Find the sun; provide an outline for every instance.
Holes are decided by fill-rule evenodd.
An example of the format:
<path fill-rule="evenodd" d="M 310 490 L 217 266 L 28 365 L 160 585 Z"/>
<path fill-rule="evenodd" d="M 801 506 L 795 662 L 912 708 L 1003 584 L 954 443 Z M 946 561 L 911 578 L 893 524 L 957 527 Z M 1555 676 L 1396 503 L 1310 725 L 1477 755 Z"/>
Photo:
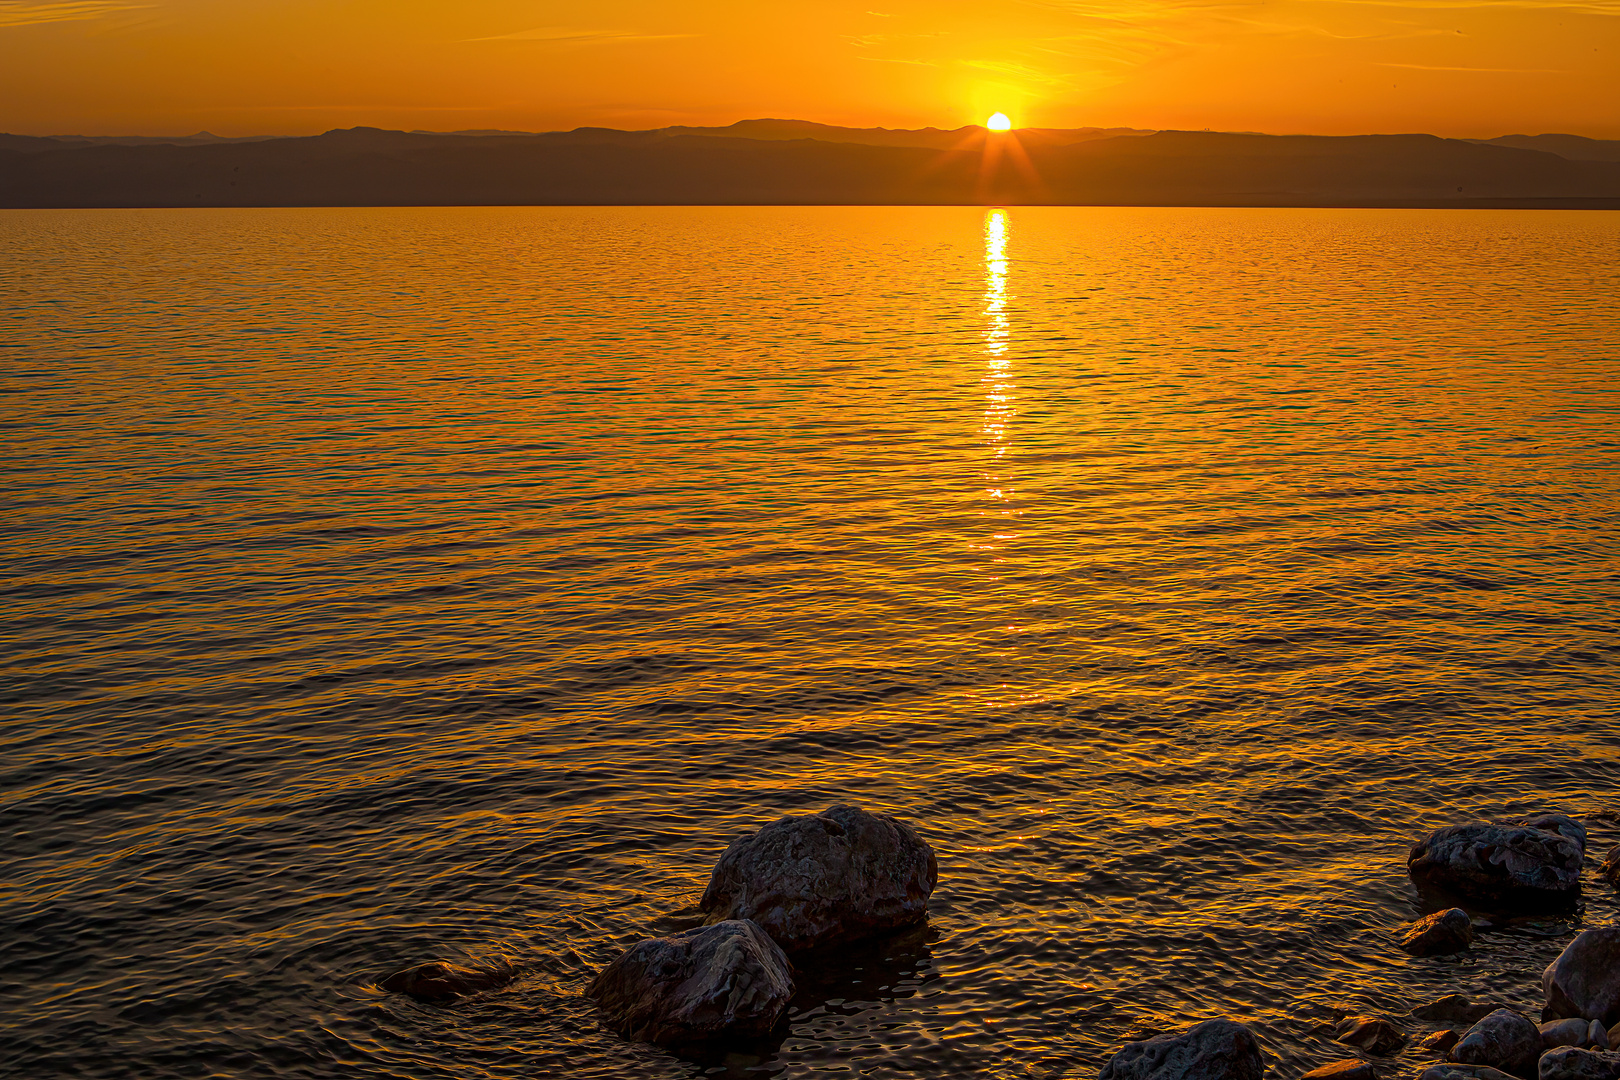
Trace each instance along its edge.
<path fill-rule="evenodd" d="M 1012 123 L 1009 117 L 1001 112 L 996 112 L 989 117 L 985 124 L 988 130 L 1000 132 L 1009 131 L 1012 127 Z"/>

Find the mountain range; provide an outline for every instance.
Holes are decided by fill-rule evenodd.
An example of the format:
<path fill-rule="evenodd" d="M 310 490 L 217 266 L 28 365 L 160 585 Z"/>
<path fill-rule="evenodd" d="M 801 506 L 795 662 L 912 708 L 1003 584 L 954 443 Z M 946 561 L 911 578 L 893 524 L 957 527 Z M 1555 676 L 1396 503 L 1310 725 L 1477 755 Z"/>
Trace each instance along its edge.
<path fill-rule="evenodd" d="M 1111 128 L 1023 129 L 1003 134 L 976 127 L 906 130 L 844 128 L 792 120 L 750 120 L 720 128 L 674 127 L 645 131 L 588 128 L 544 133 L 477 131 L 443 133 L 352 128 L 310 137 L 0 136 L 0 207 L 162 207 L 195 206 L 655 204 L 1048 204 L 1276 206 L 1550 207 L 1620 209 L 1620 142 L 1549 133 L 1467 141 L 1426 135 L 1313 136 Z"/>

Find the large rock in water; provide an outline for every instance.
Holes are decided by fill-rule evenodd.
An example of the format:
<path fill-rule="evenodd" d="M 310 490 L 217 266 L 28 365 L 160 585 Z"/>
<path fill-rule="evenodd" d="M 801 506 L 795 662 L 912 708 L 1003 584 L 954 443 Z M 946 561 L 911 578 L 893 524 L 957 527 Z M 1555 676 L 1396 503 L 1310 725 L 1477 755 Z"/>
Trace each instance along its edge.
<path fill-rule="evenodd" d="M 1452 1050 L 1454 1060 L 1467 1065 L 1490 1066 L 1520 1077 L 1534 1077 L 1542 1048 L 1541 1034 L 1536 1024 L 1517 1012 L 1503 1008 L 1491 1013 L 1468 1030 Z"/>
<path fill-rule="evenodd" d="M 1424 917 L 1403 932 L 1399 945 L 1403 950 L 1415 956 L 1447 955 L 1468 949 L 1473 937 L 1471 919 L 1465 910 L 1457 907 Z"/>
<path fill-rule="evenodd" d="M 794 992 L 792 965 L 781 949 L 756 925 L 746 920 L 731 920 L 637 943 L 600 972 L 586 989 L 586 995 L 596 1002 L 607 1025 L 626 1037 L 668 1046 L 695 1045 L 722 1035 L 744 1037 L 767 1035 L 780 1021 Z"/>
<path fill-rule="evenodd" d="M 1599 1020 L 1606 1028 L 1620 1022 L 1620 927 L 1607 927 L 1582 931 L 1544 971 L 1542 980 L 1545 996 L 1543 1019 L 1582 1018 Z"/>
<path fill-rule="evenodd" d="M 1577 840 L 1552 828 L 1553 818 L 1563 819 L 1563 815 L 1546 815 L 1537 819 L 1548 827 L 1478 823 L 1453 826 L 1433 831 L 1413 846 L 1408 859 L 1409 875 L 1420 891 L 1437 892 L 1499 910 L 1542 910 L 1570 905 L 1578 895 L 1584 847 Z"/>
<path fill-rule="evenodd" d="M 1178 1035 L 1162 1035 L 1145 1041 L 1128 1043 L 1104 1064 L 1099 1080 L 1261 1080 L 1264 1064 L 1258 1041 L 1245 1026 L 1229 1020 L 1212 1020 L 1201 1023 Z"/>
<path fill-rule="evenodd" d="M 841 804 L 815 815 L 785 817 L 731 843 L 718 861 L 699 905 L 710 923 L 728 919 L 751 919 L 787 950 L 800 950 L 843 942 L 918 922 L 926 917 L 927 901 L 938 880 L 935 852 L 911 827 L 893 818 Z"/>

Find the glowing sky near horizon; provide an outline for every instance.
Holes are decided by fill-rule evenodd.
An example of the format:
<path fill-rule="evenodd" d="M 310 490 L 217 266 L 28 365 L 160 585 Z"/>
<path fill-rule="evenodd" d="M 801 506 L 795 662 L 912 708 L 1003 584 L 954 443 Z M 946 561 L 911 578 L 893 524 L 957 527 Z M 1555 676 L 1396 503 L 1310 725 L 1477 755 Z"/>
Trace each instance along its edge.
<path fill-rule="evenodd" d="M 1198 0 L 872 0 L 762 5 L 735 0 L 684 3 L 608 0 L 591 5 L 511 0 L 145 0 L 0 0 L 0 129 L 20 133 L 306 133 L 360 124 L 394 128 L 547 130 L 585 125 L 651 127 L 775 116 L 859 126 L 956 127 L 1004 110 L 1018 126 L 1118 126 L 1326 133 L 1420 131 L 1468 137 L 1559 131 L 1620 138 L 1620 0 L 1277 0 L 1223 3 Z"/>

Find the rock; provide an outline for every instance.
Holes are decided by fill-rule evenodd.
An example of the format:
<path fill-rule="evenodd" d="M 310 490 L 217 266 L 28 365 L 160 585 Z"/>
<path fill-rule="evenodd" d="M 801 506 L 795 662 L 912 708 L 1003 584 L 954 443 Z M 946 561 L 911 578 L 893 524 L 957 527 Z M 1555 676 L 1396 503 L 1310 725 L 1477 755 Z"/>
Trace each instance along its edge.
<path fill-rule="evenodd" d="M 1611 1045 L 1609 1034 L 1605 1029 L 1601 1020 L 1592 1020 L 1589 1027 L 1586 1044 L 1603 1050 L 1609 1049 Z"/>
<path fill-rule="evenodd" d="M 1607 854 L 1599 869 L 1599 876 L 1613 888 L 1620 889 L 1620 845 L 1615 845 Z"/>
<path fill-rule="evenodd" d="M 1534 1077 L 1536 1072 L 1536 1064 L 1542 1050 L 1540 1032 L 1535 1024 L 1517 1012 L 1506 1008 L 1497 1010 L 1478 1022 L 1465 1033 L 1452 1050 L 1452 1056 L 1458 1063 L 1493 1067 L 1520 1077 Z"/>
<path fill-rule="evenodd" d="M 1352 1058 L 1325 1064 L 1305 1073 L 1302 1080 L 1377 1080 L 1377 1073 L 1370 1065 L 1358 1059 Z"/>
<path fill-rule="evenodd" d="M 1581 931 L 1544 971 L 1542 979 L 1545 997 L 1542 1020 L 1577 1017 L 1599 1019 L 1607 1027 L 1620 1023 L 1620 927 L 1606 927 Z"/>
<path fill-rule="evenodd" d="M 1444 1054 L 1449 1051 L 1461 1037 L 1461 1033 L 1452 1029 L 1446 1029 L 1434 1033 L 1419 1041 L 1417 1048 L 1430 1053 Z"/>
<path fill-rule="evenodd" d="M 1553 812 L 1500 821 L 1498 824 L 1536 829 L 1541 831 L 1557 833 L 1576 842 L 1584 854 L 1588 839 L 1588 833 L 1583 824 L 1565 814 Z"/>
<path fill-rule="evenodd" d="M 1473 937 L 1472 922 L 1467 912 L 1460 908 L 1453 908 L 1424 917 L 1409 928 L 1399 940 L 1399 947 L 1413 956 L 1425 956 L 1451 954 L 1468 949 Z"/>
<path fill-rule="evenodd" d="M 1573 1018 L 1544 1022 L 1539 1027 L 1543 1049 L 1570 1046 L 1582 1047 L 1588 1045 L 1592 1024 L 1583 1019 Z"/>
<path fill-rule="evenodd" d="M 1258 1041 L 1246 1027 L 1233 1021 L 1221 1019 L 1203 1022 L 1178 1035 L 1163 1035 L 1143 1041 L 1128 1043 L 1104 1064 L 1099 1080 L 1262 1080 L 1264 1064 Z"/>
<path fill-rule="evenodd" d="M 401 993 L 423 1000 L 434 1000 L 464 995 L 505 985 L 517 976 L 519 970 L 504 958 L 496 958 L 471 967 L 444 961 L 428 961 L 396 972 L 383 979 L 379 986 L 385 991 Z"/>
<path fill-rule="evenodd" d="M 1341 1021 L 1335 1041 L 1358 1047 L 1375 1056 L 1386 1056 L 1407 1043 L 1407 1036 L 1387 1020 L 1374 1017 L 1352 1017 Z"/>
<path fill-rule="evenodd" d="M 1557 832 L 1521 826 L 1474 823 L 1438 829 L 1420 840 L 1411 850 L 1408 863 L 1410 877 L 1420 891 L 1450 895 L 1478 904 L 1506 910 L 1543 910 L 1567 906 L 1578 896 L 1583 855 L 1580 843 Z"/>
<path fill-rule="evenodd" d="M 1411 1009 L 1410 1016 L 1429 1021 L 1456 1022 L 1472 1025 L 1503 1006 L 1495 1004 L 1473 1004 L 1463 995 L 1453 994 Z"/>
<path fill-rule="evenodd" d="M 1614 1080 L 1614 1072 L 1610 1065 L 1597 1054 L 1574 1047 L 1562 1047 L 1546 1051 L 1539 1059 L 1537 1071 L 1538 1080 Z"/>
<path fill-rule="evenodd" d="M 794 992 L 793 969 L 785 954 L 757 925 L 746 920 L 731 920 L 637 943 L 601 971 L 586 988 L 585 995 L 596 1002 L 607 1025 L 628 1038 L 670 1046 L 697 1044 L 720 1035 L 747 1037 L 766 1035 L 778 1025 Z"/>
<path fill-rule="evenodd" d="M 839 943 L 919 922 L 926 917 L 928 899 L 938 880 L 934 850 L 907 825 L 888 816 L 869 813 L 842 803 L 815 815 L 786 817 L 731 842 L 716 866 L 699 905 L 710 924 L 729 919 L 751 919 L 785 949 L 798 950 Z"/>

